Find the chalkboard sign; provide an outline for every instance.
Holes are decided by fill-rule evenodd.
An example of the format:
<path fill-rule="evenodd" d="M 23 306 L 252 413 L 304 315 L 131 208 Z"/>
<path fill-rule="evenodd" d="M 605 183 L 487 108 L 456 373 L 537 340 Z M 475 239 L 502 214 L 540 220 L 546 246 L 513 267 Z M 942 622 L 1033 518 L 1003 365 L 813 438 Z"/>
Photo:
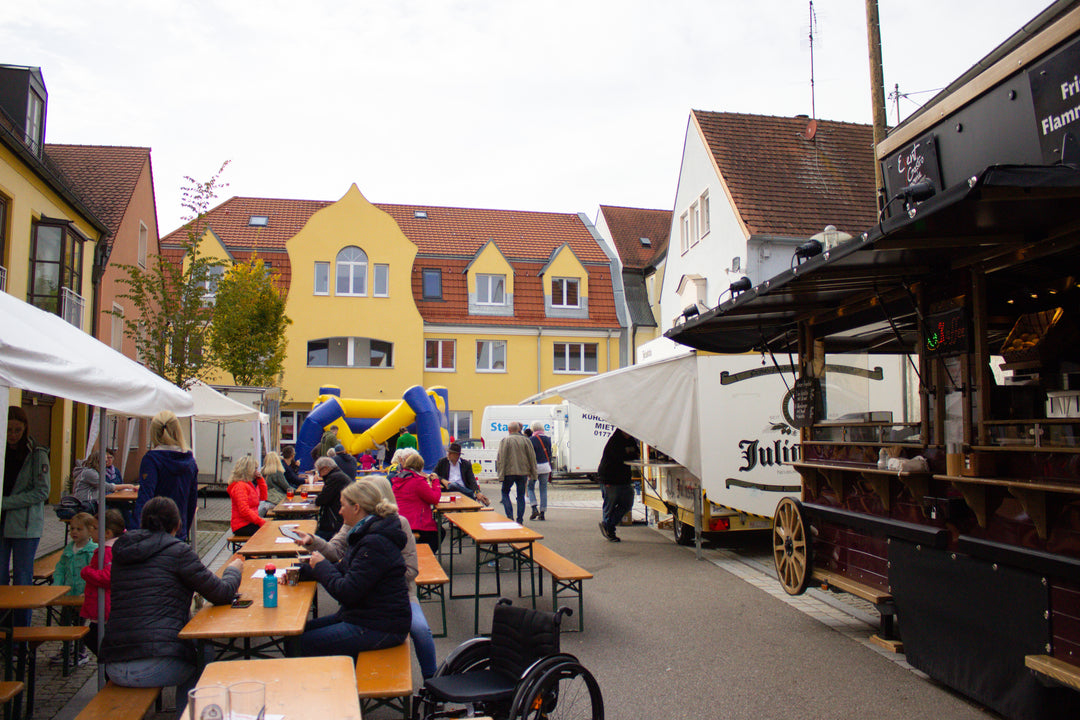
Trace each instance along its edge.
<path fill-rule="evenodd" d="M 793 406 L 792 420 L 791 424 L 798 428 L 810 427 L 817 421 L 820 402 L 820 382 L 817 378 L 801 377 L 795 380 L 792 390 Z"/>
<path fill-rule="evenodd" d="M 928 316 L 925 322 L 923 334 L 925 351 L 930 355 L 938 357 L 968 353 L 972 351 L 970 324 L 966 307 L 961 306 L 944 312 Z"/>
<path fill-rule="evenodd" d="M 922 182 L 931 182 L 936 192 L 941 192 L 943 186 L 935 137 L 931 134 L 922 137 L 893 154 L 884 163 L 884 168 L 886 183 L 890 197 L 894 196 L 903 188 Z"/>

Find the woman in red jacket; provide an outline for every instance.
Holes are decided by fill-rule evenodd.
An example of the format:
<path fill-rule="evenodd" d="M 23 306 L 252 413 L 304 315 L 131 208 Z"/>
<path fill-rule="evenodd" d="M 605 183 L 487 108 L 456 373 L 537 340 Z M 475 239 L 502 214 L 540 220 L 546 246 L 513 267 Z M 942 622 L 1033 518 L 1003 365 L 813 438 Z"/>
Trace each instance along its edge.
<path fill-rule="evenodd" d="M 391 481 L 393 492 L 397 502 L 399 514 L 406 518 L 420 541 L 429 544 L 434 552 L 438 553 L 440 537 L 433 516 L 433 507 L 441 499 L 441 485 L 437 476 L 432 479 L 423 474 L 424 459 L 413 450 L 401 462 L 401 469 Z"/>
<path fill-rule="evenodd" d="M 265 480 L 259 475 L 257 463 L 252 456 L 246 455 L 238 460 L 234 466 L 227 490 L 231 500 L 231 528 L 234 535 L 251 536 L 267 521 L 257 513 L 260 502 L 267 500 L 268 490 Z"/>

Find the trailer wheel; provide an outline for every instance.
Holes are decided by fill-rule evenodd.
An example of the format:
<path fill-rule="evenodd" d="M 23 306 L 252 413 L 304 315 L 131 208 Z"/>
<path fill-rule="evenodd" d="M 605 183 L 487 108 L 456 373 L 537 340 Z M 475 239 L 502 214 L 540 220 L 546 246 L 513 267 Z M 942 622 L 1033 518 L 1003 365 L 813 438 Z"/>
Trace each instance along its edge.
<path fill-rule="evenodd" d="M 808 539 L 807 527 L 801 505 L 797 500 L 786 496 L 778 504 L 773 523 L 773 549 L 775 568 L 782 587 L 790 595 L 798 595 L 804 592 L 810 577 L 811 545 Z"/>
<path fill-rule="evenodd" d="M 672 520 L 674 539 L 677 545 L 684 546 L 689 546 L 695 544 L 695 535 L 694 526 L 681 522 L 678 518 L 677 514 L 673 514 Z"/>

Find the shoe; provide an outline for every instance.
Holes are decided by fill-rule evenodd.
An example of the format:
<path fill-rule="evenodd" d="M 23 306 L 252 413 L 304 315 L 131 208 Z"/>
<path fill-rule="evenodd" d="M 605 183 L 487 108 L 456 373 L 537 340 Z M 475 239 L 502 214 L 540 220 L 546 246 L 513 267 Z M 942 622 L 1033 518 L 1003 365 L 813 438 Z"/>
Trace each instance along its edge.
<path fill-rule="evenodd" d="M 536 506 L 532 506 L 531 514 L 529 520 L 535 520 L 540 517 L 541 517 L 541 513 L 538 512 Z"/>
<path fill-rule="evenodd" d="M 611 542 L 621 542 L 621 538 L 620 538 L 613 533 L 607 539 Z"/>
<path fill-rule="evenodd" d="M 598 523 L 600 531 L 605 538 L 609 540 L 614 536 L 606 527 L 602 522 Z"/>
<path fill-rule="evenodd" d="M 85 652 L 80 653 L 75 661 L 75 666 L 84 666 L 89 663 L 90 657 L 88 652 L 84 651 Z"/>
<path fill-rule="evenodd" d="M 542 511 L 538 513 L 538 515 L 537 519 L 540 521 L 544 521 L 545 519 L 545 513 Z"/>
<path fill-rule="evenodd" d="M 63 657 L 62 653 L 58 652 L 48 656 L 48 665 L 59 665 L 63 663 Z M 17 652 L 16 655 L 17 658 Z"/>

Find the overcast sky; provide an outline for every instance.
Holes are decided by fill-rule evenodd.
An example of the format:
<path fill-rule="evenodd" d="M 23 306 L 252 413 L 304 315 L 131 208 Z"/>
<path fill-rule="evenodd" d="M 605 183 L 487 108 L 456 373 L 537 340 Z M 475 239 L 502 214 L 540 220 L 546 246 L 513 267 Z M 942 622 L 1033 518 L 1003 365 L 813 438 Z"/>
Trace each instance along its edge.
<path fill-rule="evenodd" d="M 809 0 L 550 0 L 526 3 L 513 0 L 88 0 L 39 0 L 8 4 L 0 21 L 0 63 L 41 66 L 49 96 L 46 142 L 151 146 L 160 232 L 164 235 L 181 225 L 180 188 L 185 174 L 204 181 L 229 159 L 222 200 L 232 195 L 337 200 L 354 182 L 371 202 L 573 212 L 594 216 L 598 204 L 671 209 L 690 109 L 790 116 L 811 112 Z M 1047 6 L 1050 0 L 879 0 L 886 89 L 912 93 L 942 88 Z M 813 48 L 817 118 L 855 122 L 871 122 L 864 0 L 817 0 Z M 930 93 L 900 100 L 901 119 L 908 116 Z M 896 102 L 887 99 L 889 124 L 896 123 Z"/>

